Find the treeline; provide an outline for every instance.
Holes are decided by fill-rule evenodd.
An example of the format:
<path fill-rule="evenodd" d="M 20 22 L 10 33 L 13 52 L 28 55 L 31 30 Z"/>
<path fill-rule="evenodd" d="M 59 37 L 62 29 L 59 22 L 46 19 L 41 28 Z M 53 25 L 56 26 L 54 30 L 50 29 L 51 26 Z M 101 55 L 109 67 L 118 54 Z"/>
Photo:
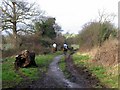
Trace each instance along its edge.
<path fill-rule="evenodd" d="M 80 48 L 80 51 L 84 51 L 92 49 L 94 47 L 101 47 L 104 42 L 109 39 L 112 39 L 110 40 L 117 38 L 118 36 L 118 28 L 113 24 L 113 20 L 115 17 L 115 15 L 113 14 L 108 14 L 103 11 L 104 12 L 99 12 L 99 16 L 98 20 L 95 20 L 87 23 L 83 25 L 82 29 L 79 32 L 79 34 L 75 35 L 74 36 L 67 39 L 67 41 L 71 44 L 78 44 Z"/>
<path fill-rule="evenodd" d="M 112 39 L 113 38 L 117 38 L 117 28 L 115 26 L 114 27 L 112 23 L 108 22 L 102 22 L 104 23 L 96 22 L 91 22 L 87 24 L 83 27 L 82 31 L 80 31 L 78 38 L 79 39 L 79 43 L 80 47 L 85 47 L 83 48 L 89 49 L 95 46 L 101 46 L 103 43 L 104 42 L 110 38 Z"/>
<path fill-rule="evenodd" d="M 58 44 L 59 45 L 64 42 L 64 38 L 61 33 L 61 26 L 60 26 L 55 22 L 56 20 L 56 18 L 48 16 L 47 16 L 44 14 L 45 12 L 39 8 L 36 4 L 32 3 L 34 4 L 27 3 L 29 2 L 20 1 L 4 0 L 3 2 L 2 0 L 2 5 L 0 7 L 1 11 L 2 9 L 2 13 L 0 17 L 0 18 L 2 22 L 2 32 L 4 32 L 2 36 L 2 46 L 1 48 L 3 56 L 8 56 L 13 55 L 21 51 L 22 50 L 27 49 L 31 51 L 31 50 L 37 52 L 35 53 L 40 54 L 49 53 L 51 50 L 51 46 L 53 42 L 57 42 Z M 7 34 L 7 35 L 5 34 L 6 32 Z"/>

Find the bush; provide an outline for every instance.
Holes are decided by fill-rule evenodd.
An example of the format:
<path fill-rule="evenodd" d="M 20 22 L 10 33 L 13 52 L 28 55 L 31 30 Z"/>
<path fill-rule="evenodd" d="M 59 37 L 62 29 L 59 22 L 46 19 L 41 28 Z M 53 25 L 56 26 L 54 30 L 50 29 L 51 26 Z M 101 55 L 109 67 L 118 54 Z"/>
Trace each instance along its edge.
<path fill-rule="evenodd" d="M 2 53 L 2 57 L 4 57 L 2 58 L 7 57 L 18 54 L 20 51 L 19 49 L 10 49 L 6 50 L 3 50 Z"/>

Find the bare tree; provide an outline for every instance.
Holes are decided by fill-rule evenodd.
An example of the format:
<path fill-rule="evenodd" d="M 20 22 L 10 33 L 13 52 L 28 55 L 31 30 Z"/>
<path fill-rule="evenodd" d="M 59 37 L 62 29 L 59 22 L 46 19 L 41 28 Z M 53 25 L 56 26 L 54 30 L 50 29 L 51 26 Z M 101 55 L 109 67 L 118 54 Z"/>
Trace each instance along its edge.
<path fill-rule="evenodd" d="M 105 9 L 101 10 L 98 10 L 98 18 L 100 23 L 103 22 L 113 22 L 114 18 L 115 20 L 116 15 L 113 13 L 107 13 L 106 14 Z"/>
<path fill-rule="evenodd" d="M 33 4 L 30 4 L 26 2 L 21 1 L 9 0 L 3 0 L 2 2 L 2 6 L 1 4 L 0 8 L 2 11 L 2 15 L 0 17 L 2 21 L 3 25 L 2 26 L 2 30 L 12 30 L 14 42 L 14 46 L 15 48 L 19 46 L 19 43 L 17 41 L 19 37 L 18 36 L 18 32 L 25 31 L 26 31 L 26 30 L 30 25 L 31 24 L 27 24 L 31 19 L 36 18 L 32 16 L 40 16 L 42 13 L 42 11 L 38 11 L 34 6 L 35 6 L 34 2 Z M 24 30 L 23 28 L 24 26 Z"/>
<path fill-rule="evenodd" d="M 105 9 L 101 10 L 98 10 L 98 19 L 100 20 L 98 20 L 100 24 L 99 29 L 99 34 L 100 32 L 99 36 L 99 40 L 98 38 L 99 44 L 100 47 L 103 41 L 104 42 L 108 37 L 109 39 L 110 34 L 112 33 L 113 25 L 112 24 L 116 16 L 114 13 L 107 13 L 106 14 Z"/>

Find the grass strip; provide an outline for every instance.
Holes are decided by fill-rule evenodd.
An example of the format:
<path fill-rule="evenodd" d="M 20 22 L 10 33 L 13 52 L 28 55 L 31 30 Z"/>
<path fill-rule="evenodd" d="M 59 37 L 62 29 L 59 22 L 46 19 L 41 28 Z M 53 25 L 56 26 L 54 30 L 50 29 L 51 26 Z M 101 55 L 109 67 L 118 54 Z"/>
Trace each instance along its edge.
<path fill-rule="evenodd" d="M 71 73 L 67 70 L 67 66 L 65 61 L 65 57 L 62 57 L 60 63 L 59 61 L 59 66 L 62 71 L 67 79 L 71 78 Z"/>

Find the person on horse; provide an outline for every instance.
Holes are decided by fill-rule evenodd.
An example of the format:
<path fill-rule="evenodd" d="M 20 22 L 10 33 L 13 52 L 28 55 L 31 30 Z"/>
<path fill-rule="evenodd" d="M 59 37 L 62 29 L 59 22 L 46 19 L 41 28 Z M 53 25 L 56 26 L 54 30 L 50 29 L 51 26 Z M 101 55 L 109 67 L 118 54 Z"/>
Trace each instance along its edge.
<path fill-rule="evenodd" d="M 52 49 L 53 53 L 57 51 L 57 45 L 54 41 L 53 46 L 53 51 Z"/>
<path fill-rule="evenodd" d="M 64 55 L 66 55 L 68 50 L 68 46 L 65 42 L 63 45 L 63 49 Z"/>

